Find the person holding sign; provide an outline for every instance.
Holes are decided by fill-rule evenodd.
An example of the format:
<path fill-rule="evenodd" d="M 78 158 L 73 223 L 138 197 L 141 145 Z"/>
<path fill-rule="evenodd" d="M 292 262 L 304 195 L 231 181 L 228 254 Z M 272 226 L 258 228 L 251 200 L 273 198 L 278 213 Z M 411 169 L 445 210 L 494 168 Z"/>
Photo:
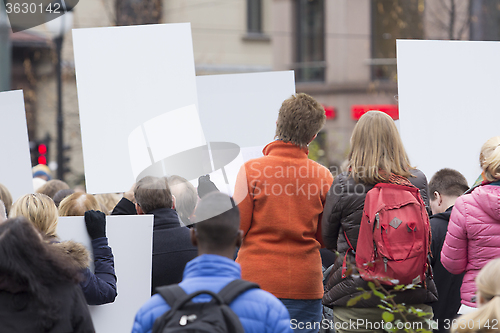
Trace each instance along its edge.
<path fill-rule="evenodd" d="M 14 204 L 11 211 L 11 217 L 22 216 L 26 218 L 41 232 L 46 236 L 54 247 L 65 253 L 77 263 L 83 272 L 84 278 L 80 284 L 88 304 L 91 305 L 100 305 L 114 302 L 117 295 L 116 281 L 117 281 L 114 269 L 114 259 L 111 249 L 107 244 L 106 231 L 106 222 L 104 213 L 93 211 L 86 212 L 85 217 L 85 221 L 88 232 L 92 240 L 94 255 L 95 274 L 91 272 L 88 266 L 89 262 L 89 257 L 88 252 L 82 244 L 71 241 L 59 242 L 56 234 L 58 219 L 58 212 L 54 202 L 51 198 L 43 194 L 38 193 L 36 194 L 28 194 L 18 199 Z"/>
<path fill-rule="evenodd" d="M 320 222 L 327 193 L 333 181 L 333 177 L 328 169 L 308 158 L 308 145 L 316 136 L 326 122 L 325 109 L 308 94 L 297 94 L 282 102 L 276 125 L 276 140 L 268 144 L 263 150 L 264 156 L 247 162 L 241 168 L 237 177 L 234 196 L 240 210 L 241 218 L 240 228 L 243 232 L 244 238 L 236 261 L 242 266 L 242 277 L 247 280 L 257 282 L 262 288 L 279 298 L 286 306 L 290 314 L 292 324 L 297 332 L 317 332 L 322 312 L 323 283 L 321 258 L 319 250 L 322 246 Z"/>

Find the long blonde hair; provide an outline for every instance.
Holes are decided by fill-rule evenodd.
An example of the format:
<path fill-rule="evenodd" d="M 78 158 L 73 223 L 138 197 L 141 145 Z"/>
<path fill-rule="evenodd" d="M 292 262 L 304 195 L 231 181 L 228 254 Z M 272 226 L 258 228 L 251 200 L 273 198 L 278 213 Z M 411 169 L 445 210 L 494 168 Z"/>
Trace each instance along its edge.
<path fill-rule="evenodd" d="M 484 143 L 481 149 L 480 158 L 479 156 L 481 168 L 483 169 L 486 179 L 490 181 L 495 181 L 500 179 L 500 136 L 496 136 L 491 138 Z"/>
<path fill-rule="evenodd" d="M 349 155 L 349 163 L 348 168 L 353 179 L 357 182 L 361 182 L 369 184 L 373 184 L 386 181 L 391 173 L 402 176 L 407 177 L 411 176 L 410 170 L 412 169 L 397 128 L 390 116 L 380 111 L 369 111 L 360 118 L 353 131 L 351 139 L 351 147 Z"/>
<path fill-rule="evenodd" d="M 457 320 L 458 327 L 452 327 L 451 332 L 454 333 L 493 332 L 498 330 L 500 318 L 500 281 L 497 276 L 500 276 L 500 258 L 492 260 L 483 267 L 476 278 L 477 296 L 486 303 L 480 305 L 476 311 L 460 316 Z"/>
<path fill-rule="evenodd" d="M 38 230 L 50 237 L 57 237 L 56 233 L 58 220 L 58 210 L 51 198 L 44 194 L 38 193 L 34 194 L 27 194 L 17 200 L 11 208 L 9 217 L 17 217 L 22 216 L 29 220 Z"/>

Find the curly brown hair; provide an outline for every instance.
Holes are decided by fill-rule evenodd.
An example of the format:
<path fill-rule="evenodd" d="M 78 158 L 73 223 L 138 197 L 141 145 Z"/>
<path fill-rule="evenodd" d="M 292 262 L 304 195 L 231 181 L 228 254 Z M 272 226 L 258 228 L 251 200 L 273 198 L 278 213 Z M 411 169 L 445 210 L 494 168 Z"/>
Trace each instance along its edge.
<path fill-rule="evenodd" d="M 276 129 L 276 138 L 285 142 L 290 142 L 302 147 L 306 147 L 325 124 L 326 120 L 325 110 L 321 104 L 317 102 L 314 98 L 304 93 L 298 93 L 285 100 L 282 105 L 279 111 Z"/>

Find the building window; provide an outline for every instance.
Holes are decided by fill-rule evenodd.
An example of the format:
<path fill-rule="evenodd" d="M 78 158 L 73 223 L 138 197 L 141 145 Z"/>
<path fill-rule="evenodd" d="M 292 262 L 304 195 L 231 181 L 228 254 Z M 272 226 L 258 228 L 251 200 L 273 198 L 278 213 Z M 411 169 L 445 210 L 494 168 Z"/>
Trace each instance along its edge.
<path fill-rule="evenodd" d="M 371 72 L 372 80 L 383 80 L 396 81 L 397 77 L 396 66 L 396 39 L 412 38 L 423 39 L 423 22 L 424 0 L 373 0 L 371 3 L 372 20 L 371 53 Z"/>
<path fill-rule="evenodd" d="M 324 13 L 324 0 L 297 0 L 295 9 L 296 13 L 296 41 L 295 45 L 296 49 L 295 70 L 297 82 L 307 82 L 324 81 L 325 77 L 325 57 L 324 46 L 325 42 Z"/>
<path fill-rule="evenodd" d="M 155 24 L 160 23 L 162 15 L 162 0 L 116 0 L 115 4 L 116 16 L 116 24 L 119 26 L 135 25 L 150 24 Z"/>
<path fill-rule="evenodd" d="M 247 0 L 247 34 L 262 34 L 262 0 Z"/>
<path fill-rule="evenodd" d="M 470 16 L 469 21 L 471 22 L 470 27 L 470 39 L 478 41 L 500 41 L 500 3 L 496 0 L 481 0 L 479 1 L 474 1 L 470 3 Z"/>

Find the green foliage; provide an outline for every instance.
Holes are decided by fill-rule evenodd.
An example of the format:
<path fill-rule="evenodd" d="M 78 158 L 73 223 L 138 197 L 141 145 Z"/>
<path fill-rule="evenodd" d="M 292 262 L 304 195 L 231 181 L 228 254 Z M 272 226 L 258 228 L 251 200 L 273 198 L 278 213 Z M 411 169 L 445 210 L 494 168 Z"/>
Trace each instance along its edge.
<path fill-rule="evenodd" d="M 363 299 L 367 300 L 373 295 L 379 298 L 381 304 L 376 305 L 385 311 L 382 314 L 382 320 L 386 323 L 393 323 L 385 327 L 386 332 L 398 332 L 398 326 L 403 327 L 405 332 L 414 333 L 420 332 L 423 333 L 432 333 L 432 330 L 423 328 L 415 330 L 406 327 L 413 326 L 406 324 L 411 322 L 408 319 L 408 315 L 423 317 L 427 316 L 430 314 L 412 306 L 407 306 L 403 303 L 396 303 L 394 300 L 396 294 L 408 290 L 413 290 L 422 286 L 419 285 L 412 284 L 406 285 L 397 285 L 388 291 L 378 280 L 375 280 L 368 282 L 369 292 L 361 288 L 356 289 L 363 292 L 352 298 L 347 302 L 347 306 L 354 306 Z M 436 323 L 431 320 L 427 319 L 424 321 L 428 324 L 423 326 L 428 327 L 426 328 L 436 327 Z M 355 266 L 351 265 L 348 269 L 347 272 L 352 275 L 356 272 Z"/>

